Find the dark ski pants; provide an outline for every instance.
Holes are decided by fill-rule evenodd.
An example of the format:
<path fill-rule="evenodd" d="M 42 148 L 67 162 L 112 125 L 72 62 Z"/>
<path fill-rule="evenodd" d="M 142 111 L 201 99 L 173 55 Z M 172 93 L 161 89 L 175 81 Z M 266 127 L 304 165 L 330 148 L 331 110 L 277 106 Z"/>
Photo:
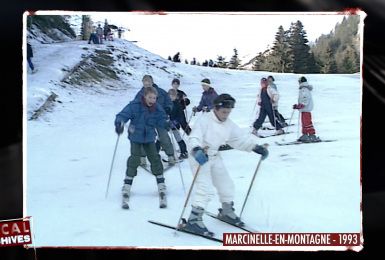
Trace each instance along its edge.
<path fill-rule="evenodd" d="M 189 135 L 191 131 L 191 129 L 187 122 L 185 115 L 183 113 L 183 116 L 181 122 L 179 122 L 181 126 L 181 127 L 187 135 Z"/>
<path fill-rule="evenodd" d="M 285 120 L 283 116 L 281 115 L 283 114 L 280 114 L 277 108 L 274 108 L 274 115 L 276 120 L 282 125 L 284 122 L 285 124 Z"/>
<path fill-rule="evenodd" d="M 162 175 L 163 173 L 163 165 L 162 163 L 159 155 L 156 148 L 155 143 L 138 143 L 130 142 L 131 144 L 131 153 L 127 161 L 127 165 L 126 174 L 127 177 L 135 177 L 137 174 L 137 168 L 139 167 L 140 163 L 140 158 L 142 154 L 141 150 L 143 149 L 144 150 L 151 165 L 151 171 L 155 176 Z"/>
<path fill-rule="evenodd" d="M 165 152 L 167 156 L 173 156 L 174 154 L 174 149 L 169 135 L 167 130 L 165 128 L 157 127 L 156 130 L 158 134 L 158 139 L 160 143 L 161 146 Z"/>
<path fill-rule="evenodd" d="M 277 121 L 273 120 L 275 119 L 272 108 L 271 106 L 261 106 L 259 114 L 259 116 L 255 122 L 254 121 L 253 127 L 257 130 L 260 128 L 265 120 L 266 116 L 268 116 L 270 122 L 272 126 L 273 126 L 277 129 L 276 130 L 282 129 L 282 125 Z"/>
<path fill-rule="evenodd" d="M 302 131 L 303 134 L 314 134 L 316 133 L 313 125 L 312 120 L 311 112 L 301 112 Z"/>

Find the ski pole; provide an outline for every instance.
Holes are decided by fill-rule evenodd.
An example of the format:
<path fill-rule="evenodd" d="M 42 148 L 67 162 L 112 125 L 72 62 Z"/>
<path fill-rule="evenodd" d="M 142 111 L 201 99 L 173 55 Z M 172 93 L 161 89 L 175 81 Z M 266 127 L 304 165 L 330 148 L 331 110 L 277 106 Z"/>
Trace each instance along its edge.
<path fill-rule="evenodd" d="M 262 156 L 261 156 L 260 160 L 259 160 L 255 171 L 253 176 L 247 193 L 243 204 L 242 207 L 239 218 L 241 219 L 241 217 L 245 207 L 247 201 L 252 187 L 256 176 L 261 164 L 262 160 Z M 268 147 L 268 144 L 266 144 L 262 145 L 266 148 Z"/>
<path fill-rule="evenodd" d="M 288 133 L 289 126 L 290 128 L 291 123 L 295 110 L 296 109 L 293 109 L 291 115 L 290 119 L 289 120 L 288 126 L 287 126 L 286 130 Z M 283 142 L 285 139 L 285 134 L 282 139 Z"/>
<path fill-rule="evenodd" d="M 112 171 L 114 162 L 117 149 L 119 140 L 120 138 L 120 134 L 118 134 L 118 135 L 115 146 L 112 159 L 110 168 L 108 181 L 105 195 L 105 199 L 106 197 L 107 199 L 108 193 L 111 177 Z"/>
<path fill-rule="evenodd" d="M 185 186 L 182 172 L 180 164 L 180 162 L 179 157 L 177 161 L 181 180 L 184 192 L 184 194 L 186 194 L 186 190 Z M 174 138 L 175 136 L 173 131 L 175 130 L 171 130 L 171 131 L 173 134 L 170 139 L 171 139 L 172 144 L 174 151 L 174 156 L 176 159 L 176 146 L 174 140 Z M 178 132 L 179 136 L 181 135 Z M 176 131 L 178 131 L 177 129 Z"/>
<path fill-rule="evenodd" d="M 190 122 L 193 116 L 195 116 L 195 112 L 193 112 L 190 116 L 188 121 L 187 122 L 186 128 L 189 127 Z M 183 132 L 185 133 L 183 133 L 181 138 L 183 139 L 183 138 L 186 133 L 186 131 Z M 187 110 L 186 113 L 187 115 Z"/>
<path fill-rule="evenodd" d="M 175 236 L 179 230 L 179 226 L 182 218 L 186 209 L 187 205 L 188 202 L 191 195 L 192 190 L 196 180 L 201 167 L 201 165 L 198 165 L 198 166 L 195 173 L 191 184 L 185 201 L 180 217 L 179 217 L 175 232 L 174 231 Z"/>
<path fill-rule="evenodd" d="M 299 132 L 300 122 L 299 124 L 300 120 L 300 116 L 301 112 L 299 110 L 297 124 L 298 124 L 297 129 L 297 140 L 299 137 Z"/>

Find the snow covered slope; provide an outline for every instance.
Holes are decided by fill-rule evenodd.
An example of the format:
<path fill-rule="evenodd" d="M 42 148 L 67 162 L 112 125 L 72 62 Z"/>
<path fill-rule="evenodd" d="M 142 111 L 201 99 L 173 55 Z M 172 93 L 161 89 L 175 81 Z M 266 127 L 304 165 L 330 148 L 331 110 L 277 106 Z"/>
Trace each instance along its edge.
<path fill-rule="evenodd" d="M 35 240 L 36 246 L 137 246 L 141 247 L 180 246 L 219 246 L 218 243 L 186 234 L 175 236 L 172 231 L 147 223 L 149 219 L 175 225 L 181 212 L 185 197 L 177 166 L 164 173 L 168 190 L 168 208 L 159 210 L 156 182 L 153 176 L 140 169 L 134 181 L 129 211 L 121 209 L 121 191 L 129 149 L 129 144 L 125 133 L 120 139 L 115 160 L 108 198 L 104 197 L 114 146 L 117 139 L 113 123 L 115 116 L 134 96 L 141 87 L 141 79 L 144 74 L 150 74 L 161 88 L 168 90 L 174 77 L 180 77 L 182 88 L 193 102 L 187 109 L 190 118 L 192 106 L 198 104 L 202 90 L 199 82 L 208 76 L 218 93 L 230 93 L 238 101 L 230 117 L 248 132 L 257 112 L 253 111 L 260 78 L 273 74 L 281 95 L 279 111 L 286 117 L 290 117 L 293 104 L 297 102 L 297 75 L 262 72 L 241 71 L 175 64 L 123 40 L 116 40 L 103 45 L 90 45 L 83 41 L 38 45 L 33 46 L 35 53 L 33 60 L 38 71 L 27 75 L 27 116 L 31 115 L 52 91 L 59 96 L 52 109 L 37 119 L 27 121 L 27 145 L 26 149 L 27 163 L 26 214 L 33 217 Z M 282 141 L 282 136 L 261 139 L 261 143 L 269 143 L 270 156 L 262 163 L 242 218 L 248 225 L 265 232 L 361 232 L 360 195 L 360 135 L 361 89 L 360 75 L 305 75 L 314 87 L 313 96 L 315 107 L 313 113 L 314 125 L 319 136 L 325 139 L 337 139 L 337 142 L 284 146 L 276 146 L 274 141 Z M 236 186 L 235 209 L 239 212 L 259 158 L 257 154 L 230 150 L 221 153 Z M 117 78 L 106 73 L 98 74 L 100 79 L 84 78 L 80 72 L 98 63 L 91 56 L 99 57 L 96 51 L 114 59 L 109 67 L 115 70 Z M 237 228 L 232 228 L 209 217 L 205 217 L 206 226 L 220 237 L 222 232 L 239 232 Z M 184 161 L 180 165 L 185 184 L 189 186 L 193 177 L 188 162 Z M 298 113 L 295 112 L 290 129 L 293 133 L 284 136 L 286 141 L 297 139 Z M 208 210 L 215 213 L 220 205 L 215 198 L 210 204 Z M 198 113 L 192 120 L 192 124 L 200 118 Z M 79 80 L 71 81 L 70 74 Z M 186 217 L 190 210 L 190 206 L 186 211 Z M 86 65 L 82 67 L 82 59 Z"/>

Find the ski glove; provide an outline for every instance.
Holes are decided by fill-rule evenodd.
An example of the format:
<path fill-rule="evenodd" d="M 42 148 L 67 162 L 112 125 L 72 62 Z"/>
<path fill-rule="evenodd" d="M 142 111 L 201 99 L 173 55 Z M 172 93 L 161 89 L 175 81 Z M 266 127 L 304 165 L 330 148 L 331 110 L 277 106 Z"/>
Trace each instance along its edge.
<path fill-rule="evenodd" d="M 165 123 L 164 127 L 168 132 L 171 128 L 171 121 L 170 120 L 166 120 Z"/>
<path fill-rule="evenodd" d="M 202 110 L 204 112 L 210 112 L 210 108 L 206 106 L 204 106 Z"/>
<path fill-rule="evenodd" d="M 115 132 L 119 135 L 123 133 L 124 129 L 124 122 L 120 121 L 116 121 L 118 122 L 115 122 Z"/>
<path fill-rule="evenodd" d="M 192 110 L 194 113 L 198 112 L 198 110 L 196 106 L 195 105 L 192 109 Z"/>
<path fill-rule="evenodd" d="M 196 161 L 201 165 L 205 164 L 208 160 L 208 156 L 201 147 L 196 147 L 192 150 L 193 154 L 193 155 Z"/>
<path fill-rule="evenodd" d="M 304 104 L 300 104 L 302 103 L 298 104 L 294 104 L 293 106 L 293 109 L 300 109 L 304 108 Z"/>
<path fill-rule="evenodd" d="M 170 115 L 171 113 L 171 108 L 169 107 L 165 107 L 164 109 L 167 115 Z"/>
<path fill-rule="evenodd" d="M 266 147 L 264 147 L 266 146 L 256 145 L 253 150 L 256 153 L 260 154 L 262 159 L 263 160 L 267 158 L 269 153 Z"/>

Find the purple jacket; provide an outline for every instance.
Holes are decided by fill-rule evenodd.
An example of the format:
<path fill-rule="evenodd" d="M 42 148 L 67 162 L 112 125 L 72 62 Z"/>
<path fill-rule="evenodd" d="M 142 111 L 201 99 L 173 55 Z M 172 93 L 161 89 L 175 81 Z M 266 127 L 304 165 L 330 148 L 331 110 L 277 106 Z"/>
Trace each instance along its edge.
<path fill-rule="evenodd" d="M 202 111 L 203 107 L 207 106 L 209 110 L 212 110 L 213 106 L 213 102 L 214 100 L 218 95 L 214 89 L 213 88 L 209 88 L 208 90 L 203 92 L 202 95 L 199 105 L 197 107 L 197 111 Z"/>

